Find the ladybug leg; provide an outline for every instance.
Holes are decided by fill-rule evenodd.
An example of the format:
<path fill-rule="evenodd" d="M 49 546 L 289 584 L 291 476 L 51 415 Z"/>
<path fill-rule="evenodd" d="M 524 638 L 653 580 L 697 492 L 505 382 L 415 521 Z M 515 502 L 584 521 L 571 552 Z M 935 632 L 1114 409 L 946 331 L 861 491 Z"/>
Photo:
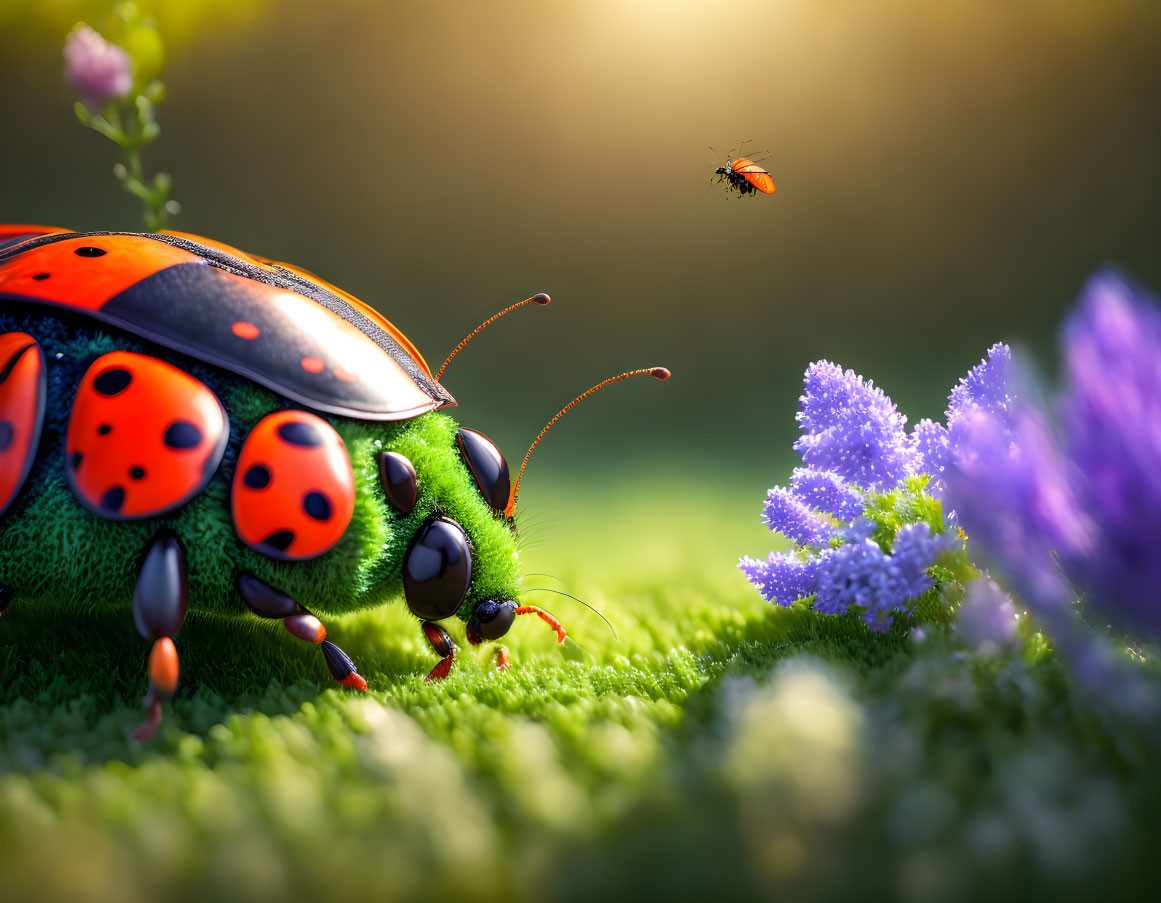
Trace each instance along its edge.
<path fill-rule="evenodd" d="M 365 691 L 368 686 L 349 657 L 337 646 L 326 640 L 326 630 L 319 619 L 291 597 L 270 586 L 251 574 L 245 572 L 238 577 L 236 584 L 243 601 L 250 610 L 262 618 L 280 619 L 289 633 L 301 640 L 320 645 L 328 668 L 336 681 L 346 686 Z"/>
<path fill-rule="evenodd" d="M 180 672 L 178 655 L 173 640 L 184 618 L 188 604 L 188 570 L 183 550 L 176 536 L 170 530 L 162 529 L 149 542 L 134 592 L 133 611 L 135 626 L 142 637 L 153 643 L 148 666 L 150 685 L 145 701 L 147 712 L 146 720 L 131 733 L 129 739 L 135 741 L 151 740 L 162 720 L 162 702 L 173 698 L 177 689 Z"/>
<path fill-rule="evenodd" d="M 425 681 L 439 680 L 447 677 L 453 664 L 456 648 L 447 632 L 436 624 L 429 621 L 424 621 L 421 626 L 424 635 L 435 652 L 442 658 L 425 678 Z"/>
<path fill-rule="evenodd" d="M 497 644 L 494 650 L 495 658 L 495 663 L 497 671 L 505 671 L 509 669 L 510 665 L 510 657 L 509 650 L 503 645 Z"/>
<path fill-rule="evenodd" d="M 15 597 L 15 590 L 10 587 L 4 585 L 0 585 L 0 615 L 2 615 L 7 609 Z"/>

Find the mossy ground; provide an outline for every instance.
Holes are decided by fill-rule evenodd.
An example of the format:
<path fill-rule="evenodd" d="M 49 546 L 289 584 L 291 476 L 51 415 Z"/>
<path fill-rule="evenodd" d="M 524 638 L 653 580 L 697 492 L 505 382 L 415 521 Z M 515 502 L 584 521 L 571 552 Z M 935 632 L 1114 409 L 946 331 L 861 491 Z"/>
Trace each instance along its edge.
<path fill-rule="evenodd" d="M 369 694 L 333 688 L 318 653 L 262 623 L 192 615 L 180 634 L 186 684 L 154 743 L 130 748 L 124 737 L 141 718 L 145 644 L 107 616 L 71 621 L 13 607 L 0 625 L 0 898 L 72 900 L 498 899 L 899 897 L 903 899 L 1115 895 L 1158 881 L 1153 864 L 1161 789 L 1148 730 L 1122 723 L 1081 697 L 1052 656 L 971 653 L 939 626 L 918 643 L 906 628 L 874 635 L 858 620 L 774 608 L 761 600 L 734 567 L 737 554 L 766 552 L 770 538 L 756 521 L 763 487 L 721 485 L 709 500 L 704 485 L 654 473 L 648 482 L 611 485 L 597 493 L 529 482 L 523 556 L 526 584 L 570 591 L 607 613 L 619 638 L 583 606 L 544 592 L 524 597 L 557 612 L 580 643 L 556 647 L 552 632 L 534 618 L 520 618 L 509 636 L 513 668 L 503 675 L 465 649 L 450 679 L 435 685 L 421 680 L 434 660 L 402 603 L 332 621 L 331 633 L 368 676 Z"/>

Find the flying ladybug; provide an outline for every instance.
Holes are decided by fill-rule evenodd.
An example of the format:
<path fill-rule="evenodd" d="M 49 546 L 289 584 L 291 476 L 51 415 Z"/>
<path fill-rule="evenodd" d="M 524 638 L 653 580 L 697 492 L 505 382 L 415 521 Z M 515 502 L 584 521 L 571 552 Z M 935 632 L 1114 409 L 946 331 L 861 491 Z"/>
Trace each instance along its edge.
<path fill-rule="evenodd" d="M 715 170 L 719 183 L 725 181 L 728 191 L 737 192 L 739 196 L 754 195 L 758 192 L 772 195 L 775 191 L 775 184 L 769 172 L 748 158 L 740 156 L 734 160 L 732 149 L 727 156 L 726 162 Z M 718 159 L 712 148 L 709 148 L 713 160 Z"/>

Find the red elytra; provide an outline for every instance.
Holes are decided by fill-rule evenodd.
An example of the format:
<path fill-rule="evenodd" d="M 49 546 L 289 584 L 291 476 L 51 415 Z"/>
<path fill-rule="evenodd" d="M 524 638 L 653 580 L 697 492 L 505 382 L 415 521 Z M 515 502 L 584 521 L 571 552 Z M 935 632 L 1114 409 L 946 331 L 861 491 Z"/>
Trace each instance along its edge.
<path fill-rule="evenodd" d="M 769 172 L 746 158 L 740 157 L 732 162 L 732 170 L 742 176 L 759 191 L 768 194 L 775 193 L 775 184 Z"/>
<path fill-rule="evenodd" d="M 62 307 L 247 377 L 313 409 L 366 420 L 403 420 L 456 403 L 436 379 L 415 346 L 380 313 L 347 293 L 302 269 L 261 258 L 209 239 L 178 233 L 81 233 L 35 226 L 0 226 L 0 299 Z"/>
<path fill-rule="evenodd" d="M 0 516 L 12 504 L 27 478 L 37 451 L 45 409 L 46 375 L 43 353 L 36 341 L 26 333 L 15 332 L 0 335 Z"/>
<path fill-rule="evenodd" d="M 132 519 L 156 516 L 179 507 L 205 488 L 220 462 L 228 440 L 228 418 L 218 399 L 203 383 L 168 363 L 149 356 L 117 350 L 97 359 L 83 377 L 72 405 L 65 445 L 66 473 L 76 496 L 88 509 L 106 518 Z"/>
<path fill-rule="evenodd" d="M 242 541 L 266 555 L 285 560 L 311 559 L 333 548 L 347 528 L 354 511 L 355 487 L 351 463 L 342 439 L 330 424 L 314 414 L 299 410 L 285 410 L 268 415 L 255 426 L 242 445 L 232 483 L 231 500 L 235 528 Z"/>

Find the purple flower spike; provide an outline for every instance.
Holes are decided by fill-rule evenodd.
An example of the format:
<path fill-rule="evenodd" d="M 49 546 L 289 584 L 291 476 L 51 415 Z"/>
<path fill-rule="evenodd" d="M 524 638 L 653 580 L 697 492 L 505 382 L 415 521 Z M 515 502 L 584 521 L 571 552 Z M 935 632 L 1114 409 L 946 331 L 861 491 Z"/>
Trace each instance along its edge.
<path fill-rule="evenodd" d="M 947 429 L 942 425 L 925 418 L 916 425 L 912 433 L 912 438 L 920 460 L 919 469 L 931 477 L 930 491 L 935 495 L 942 489 L 944 474 L 951 462 L 952 452 Z"/>
<path fill-rule="evenodd" d="M 892 487 L 900 480 L 917 472 L 919 457 L 904 431 L 906 419 L 882 391 L 850 370 L 844 372 L 839 366 L 824 360 L 810 365 L 805 374 L 805 391 L 800 400 L 802 409 L 797 418 L 804 435 L 793 445 L 809 467 L 833 471 L 842 478 L 867 490 L 879 490 Z"/>
<path fill-rule="evenodd" d="M 1013 399 L 1010 393 L 1011 351 L 1007 345 L 998 342 L 990 348 L 987 356 L 960 381 L 950 394 L 947 415 L 949 429 L 962 414 L 982 412 L 997 416 L 1006 421 Z"/>
<path fill-rule="evenodd" d="M 132 87 L 131 61 L 128 53 L 120 47 L 108 42 L 91 27 L 84 25 L 69 34 L 63 53 L 66 79 L 79 91 L 86 106 L 95 114 L 107 101 L 127 95 Z"/>
<path fill-rule="evenodd" d="M 795 468 L 791 480 L 791 488 L 795 495 L 814 508 L 830 514 L 844 522 L 849 522 L 863 514 L 864 506 L 862 495 L 852 486 L 848 484 L 836 473 L 805 468 Z"/>
<path fill-rule="evenodd" d="M 765 600 L 784 606 L 789 606 L 798 600 L 814 594 L 820 560 L 814 557 L 801 559 L 783 553 L 771 553 L 766 561 L 746 557 L 740 558 L 739 567 L 751 583 L 757 586 Z"/>
<path fill-rule="evenodd" d="M 774 487 L 768 491 L 763 520 L 772 530 L 781 533 L 800 545 L 820 545 L 826 542 L 836 531 L 829 519 L 815 511 L 789 490 L 781 487 Z"/>

